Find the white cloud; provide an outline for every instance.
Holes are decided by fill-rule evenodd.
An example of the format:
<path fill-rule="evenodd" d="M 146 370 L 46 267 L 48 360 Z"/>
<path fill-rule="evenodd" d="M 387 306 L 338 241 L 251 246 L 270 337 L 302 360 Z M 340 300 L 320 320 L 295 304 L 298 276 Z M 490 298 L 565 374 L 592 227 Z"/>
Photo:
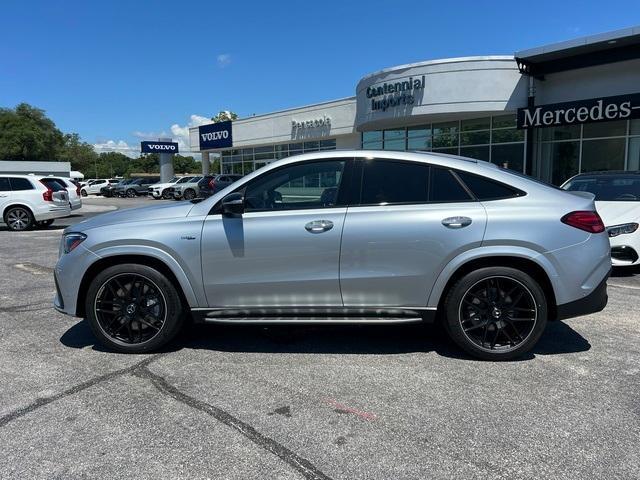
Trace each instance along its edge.
<path fill-rule="evenodd" d="M 223 68 L 227 67 L 231 62 L 231 55 L 227 53 L 223 54 L 219 54 L 217 57 L 217 61 L 218 67 Z"/>
<path fill-rule="evenodd" d="M 178 142 L 180 152 L 189 152 L 191 149 L 189 138 L 189 128 L 195 127 L 206 124 L 211 123 L 211 118 L 206 117 L 195 114 L 191 114 L 189 122 L 185 125 L 173 124 L 170 128 L 173 139 Z"/>
<path fill-rule="evenodd" d="M 139 149 L 131 147 L 128 143 L 122 140 L 115 141 L 113 140 L 109 140 L 93 144 L 93 148 L 99 153 L 108 152 L 119 152 L 124 154 L 130 157 L 135 158 L 139 156 Z"/>

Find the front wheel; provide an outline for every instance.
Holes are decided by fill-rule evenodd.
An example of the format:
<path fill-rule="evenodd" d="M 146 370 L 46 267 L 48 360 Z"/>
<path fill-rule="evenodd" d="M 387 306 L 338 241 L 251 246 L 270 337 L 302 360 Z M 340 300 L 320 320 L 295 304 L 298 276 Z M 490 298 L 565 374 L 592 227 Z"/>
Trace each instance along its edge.
<path fill-rule="evenodd" d="M 196 196 L 195 191 L 192 189 L 188 189 L 184 192 L 183 196 L 185 200 L 191 200 L 195 198 Z"/>
<path fill-rule="evenodd" d="M 129 198 L 133 198 L 137 196 L 137 194 L 135 190 L 133 189 L 128 189 L 126 192 L 126 196 Z"/>
<path fill-rule="evenodd" d="M 162 196 L 161 194 L 162 199 L 168 200 L 173 197 L 169 193 L 166 189 L 162 191 Z"/>
<path fill-rule="evenodd" d="M 517 269 L 506 267 L 486 267 L 469 273 L 456 282 L 450 290 L 445 301 L 445 326 L 453 341 L 470 354 L 483 360 L 509 360 L 526 353 L 537 343 L 545 328 L 547 321 L 548 309 L 546 297 L 541 287 L 531 276 Z"/>
<path fill-rule="evenodd" d="M 101 272 L 94 278 L 89 287 L 85 305 L 88 322 L 94 334 L 101 343 L 111 349 L 125 353 L 144 353 L 157 350 L 172 340 L 180 330 L 183 320 L 182 303 L 176 288 L 162 273 L 148 266 L 135 264 L 123 264 L 110 267 Z"/>
<path fill-rule="evenodd" d="M 83 197 L 87 197 L 88 195 L 87 191 L 83 189 L 82 191 L 81 189 L 81 196 Z"/>

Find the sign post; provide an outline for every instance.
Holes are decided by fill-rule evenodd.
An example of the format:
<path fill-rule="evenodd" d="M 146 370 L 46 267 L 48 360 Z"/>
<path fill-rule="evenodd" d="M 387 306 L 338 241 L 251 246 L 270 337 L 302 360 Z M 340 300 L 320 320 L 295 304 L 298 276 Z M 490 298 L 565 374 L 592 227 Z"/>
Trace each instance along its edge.
<path fill-rule="evenodd" d="M 160 139 L 157 141 L 141 141 L 141 153 L 159 153 L 160 172 L 161 182 L 164 183 L 170 181 L 174 176 L 173 159 L 173 155 L 178 152 L 178 143 L 172 142 L 171 139 Z"/>

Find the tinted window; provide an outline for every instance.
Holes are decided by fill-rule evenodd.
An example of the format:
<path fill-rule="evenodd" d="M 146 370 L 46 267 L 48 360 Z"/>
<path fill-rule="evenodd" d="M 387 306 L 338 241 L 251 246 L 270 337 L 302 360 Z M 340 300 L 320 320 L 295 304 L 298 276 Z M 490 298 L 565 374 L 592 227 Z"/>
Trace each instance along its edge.
<path fill-rule="evenodd" d="M 486 200 L 510 198 L 519 196 L 521 192 L 506 185 L 494 181 L 487 178 L 463 172 L 457 171 L 458 175 L 476 197 L 480 200 Z"/>
<path fill-rule="evenodd" d="M 22 178 L 16 178 L 12 177 L 10 180 L 11 186 L 13 191 L 22 191 L 35 189 L 31 183 L 28 179 Z"/>
<path fill-rule="evenodd" d="M 579 177 L 572 180 L 562 188 L 571 191 L 584 191 L 592 193 L 596 195 L 595 200 L 602 201 L 640 201 L 640 175 L 622 175 L 618 176 L 610 175 L 602 175 L 604 176 L 583 177 Z"/>
<path fill-rule="evenodd" d="M 337 195 L 345 166 L 345 161 L 329 161 L 309 162 L 288 166 L 263 175 L 250 183 L 245 191 L 246 211 L 279 210 L 331 207 L 336 205 Z"/>
<path fill-rule="evenodd" d="M 470 196 L 464 188 L 448 169 L 433 167 L 431 169 L 430 192 L 430 201 L 435 202 L 461 202 L 471 200 Z"/>
<path fill-rule="evenodd" d="M 427 189 L 429 176 L 429 166 L 411 162 L 401 162 L 382 160 L 369 160 L 363 162 L 361 204 L 375 205 L 384 204 L 411 203 L 423 203 L 428 201 L 428 193 Z"/>
<path fill-rule="evenodd" d="M 0 177 L 0 191 L 9 191 L 11 190 L 8 178 L 4 178 Z"/>
<path fill-rule="evenodd" d="M 62 185 L 61 180 L 58 180 L 50 178 L 44 178 L 46 179 L 41 179 L 40 181 L 51 190 L 55 192 L 60 191 L 66 190 L 66 186 Z"/>

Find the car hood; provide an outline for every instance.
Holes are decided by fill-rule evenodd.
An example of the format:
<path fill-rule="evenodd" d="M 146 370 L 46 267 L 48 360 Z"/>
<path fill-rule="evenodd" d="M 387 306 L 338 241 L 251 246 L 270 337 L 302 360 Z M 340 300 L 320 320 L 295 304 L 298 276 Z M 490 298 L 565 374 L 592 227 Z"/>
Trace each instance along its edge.
<path fill-rule="evenodd" d="M 596 208 L 606 226 L 616 225 L 633 222 L 640 223 L 640 202 L 636 201 L 595 201 Z"/>
<path fill-rule="evenodd" d="M 190 202 L 158 205 L 144 207 L 127 209 L 101 214 L 66 228 L 65 233 L 72 231 L 76 232 L 109 225 L 125 223 L 136 223 L 148 221 L 186 217 L 194 205 Z"/>
<path fill-rule="evenodd" d="M 152 188 L 165 188 L 176 185 L 174 184 L 176 183 L 156 183 L 158 184 L 153 184 L 149 186 Z"/>

